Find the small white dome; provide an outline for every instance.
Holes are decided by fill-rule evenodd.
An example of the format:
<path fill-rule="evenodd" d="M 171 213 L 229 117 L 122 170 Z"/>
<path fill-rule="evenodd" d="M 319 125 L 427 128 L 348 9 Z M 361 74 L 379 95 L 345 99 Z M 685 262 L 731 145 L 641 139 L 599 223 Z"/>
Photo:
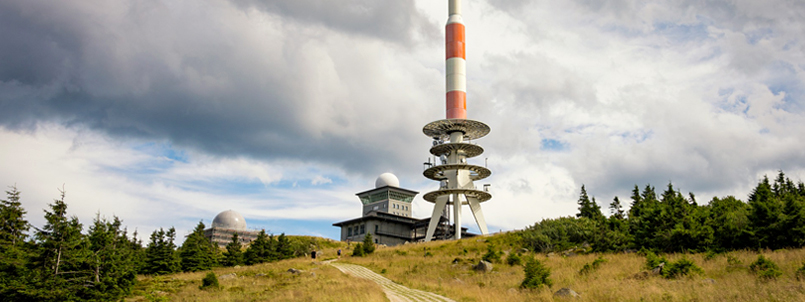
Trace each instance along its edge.
<path fill-rule="evenodd" d="M 242 215 L 232 210 L 228 210 L 217 214 L 212 223 L 212 227 L 219 228 L 239 230 L 246 230 L 247 226 L 245 221 Z"/>
<path fill-rule="evenodd" d="M 397 177 L 393 174 L 391 173 L 383 173 L 377 178 L 375 184 L 377 189 L 378 188 L 386 186 L 399 187 L 399 181 Z"/>

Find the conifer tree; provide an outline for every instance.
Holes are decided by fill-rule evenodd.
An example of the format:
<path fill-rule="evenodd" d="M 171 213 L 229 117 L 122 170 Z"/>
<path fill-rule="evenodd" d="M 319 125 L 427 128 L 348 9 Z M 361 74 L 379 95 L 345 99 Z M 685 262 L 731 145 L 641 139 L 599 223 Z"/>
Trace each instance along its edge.
<path fill-rule="evenodd" d="M 292 258 L 294 255 L 294 251 L 291 245 L 290 241 L 284 233 L 281 233 L 277 240 L 276 249 L 278 255 L 280 260 Z"/>
<path fill-rule="evenodd" d="M 227 244 L 226 248 L 226 252 L 224 254 L 224 266 L 234 266 L 243 264 L 244 260 L 243 258 L 242 245 L 238 237 L 238 233 L 234 233 L 231 242 Z"/>
<path fill-rule="evenodd" d="M 134 252 L 125 231 L 121 229 L 122 222 L 115 216 L 111 222 L 97 215 L 86 238 L 88 242 L 89 252 L 87 264 L 89 268 L 91 276 L 90 280 L 85 283 L 80 297 L 85 300 L 106 301 L 119 300 L 130 294 L 136 280 L 137 265 L 134 261 Z"/>
<path fill-rule="evenodd" d="M 372 254 L 375 250 L 376 246 L 371 235 L 368 231 L 363 241 L 363 245 L 362 246 L 363 250 L 366 255 Z"/>
<path fill-rule="evenodd" d="M 620 220 L 626 219 L 625 218 L 625 213 L 623 209 L 620 201 L 618 197 L 616 196 L 615 196 L 612 203 L 610 203 L 610 207 L 609 208 L 612 216 L 610 216 Z"/>
<path fill-rule="evenodd" d="M 7 200 L 0 200 L 0 244 L 4 244 L 15 245 L 24 241 L 27 236 L 26 233 L 30 227 L 24 217 L 26 213 L 24 209 L 21 206 L 20 197 L 20 193 L 15 186 L 11 186 L 10 191 L 6 191 L 7 196 Z"/>
<path fill-rule="evenodd" d="M 182 246 L 180 253 L 182 270 L 186 272 L 192 272 L 212 269 L 211 268 L 216 265 L 217 259 L 216 254 L 217 250 L 217 246 L 205 237 L 204 232 L 205 226 L 201 220 L 194 230 L 186 239 Z"/>
<path fill-rule="evenodd" d="M 265 232 L 265 230 L 261 230 L 256 239 L 251 242 L 247 248 L 246 252 L 244 253 L 245 263 L 248 265 L 252 265 L 262 263 L 269 261 L 268 257 L 269 253 L 268 248 L 269 243 L 269 239 Z"/>
<path fill-rule="evenodd" d="M 181 265 L 174 242 L 175 238 L 175 230 L 172 226 L 168 231 L 162 229 L 156 230 L 151 234 L 149 243 L 145 251 L 145 257 L 146 259 L 143 271 L 146 274 L 157 275 L 170 274 L 180 271 Z"/>
<path fill-rule="evenodd" d="M 67 217 L 67 206 L 64 200 L 66 191 L 60 190 L 61 196 L 50 205 L 51 211 L 45 211 L 45 217 L 46 223 L 42 229 L 37 230 L 35 236 L 37 251 L 32 260 L 36 275 L 34 283 L 41 287 L 35 294 L 37 300 L 67 300 L 78 292 L 90 276 L 84 267 L 86 263 L 88 250 L 81 232 L 82 226 L 76 217 Z"/>
<path fill-rule="evenodd" d="M 25 212 L 20 203 L 20 192 L 13 185 L 7 193 L 7 200 L 0 200 L 0 301 L 17 301 L 34 300 L 26 293 L 32 290 L 32 285 L 29 281 L 31 273 L 27 264 L 32 255 L 33 247 L 31 243 L 25 241 L 29 225 L 25 218 Z"/>
<path fill-rule="evenodd" d="M 578 202 L 579 208 L 579 212 L 576 216 L 582 219 L 582 217 L 591 219 L 595 221 L 603 221 L 605 218 L 601 212 L 600 206 L 595 202 L 595 198 L 590 199 L 587 194 L 586 189 L 582 184 L 580 196 Z"/>
<path fill-rule="evenodd" d="M 757 186 L 749 196 L 749 204 L 751 208 L 749 217 L 754 235 L 754 243 L 755 247 L 770 248 L 775 249 L 783 246 L 779 241 L 784 217 L 783 212 L 784 205 L 774 192 L 768 178 L 766 176 Z M 775 188 L 774 191 L 780 192 L 781 188 Z M 779 187 L 777 181 L 774 187 Z"/>
<path fill-rule="evenodd" d="M 751 247 L 750 239 L 752 235 L 750 227 L 749 214 L 750 206 L 732 196 L 728 196 L 724 198 L 714 197 L 707 207 L 710 209 L 710 224 L 714 231 L 714 243 L 719 249 L 732 250 L 747 248 Z"/>

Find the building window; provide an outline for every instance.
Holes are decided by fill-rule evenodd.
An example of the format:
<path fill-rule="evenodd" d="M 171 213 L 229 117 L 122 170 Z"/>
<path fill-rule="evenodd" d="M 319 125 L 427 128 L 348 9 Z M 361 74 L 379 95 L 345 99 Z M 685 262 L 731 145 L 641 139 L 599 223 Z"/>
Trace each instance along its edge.
<path fill-rule="evenodd" d="M 353 233 L 352 228 L 353 227 L 349 227 L 348 230 L 348 236 L 352 236 L 352 231 Z"/>
<path fill-rule="evenodd" d="M 365 225 L 361 225 L 360 228 L 360 234 L 364 234 L 365 232 Z"/>
<path fill-rule="evenodd" d="M 378 230 L 379 226 L 377 225 L 375 225 L 375 232 L 374 230 L 375 234 L 379 231 Z"/>

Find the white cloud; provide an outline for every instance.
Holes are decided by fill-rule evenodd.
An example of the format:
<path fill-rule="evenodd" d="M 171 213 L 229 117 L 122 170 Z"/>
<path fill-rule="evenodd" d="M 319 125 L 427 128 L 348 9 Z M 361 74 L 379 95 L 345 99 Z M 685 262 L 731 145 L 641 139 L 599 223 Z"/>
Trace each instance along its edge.
<path fill-rule="evenodd" d="M 347 219 L 358 215 L 359 204 L 353 193 L 371 188 L 375 175 L 394 170 L 404 186 L 424 193 L 437 187 L 421 176 L 420 164 L 428 157 L 429 139 L 420 133 L 423 125 L 444 116 L 444 56 L 442 41 L 434 42 L 430 27 L 443 28 L 448 7 L 437 0 L 393 3 L 416 16 L 398 19 L 387 28 L 366 28 L 359 25 L 388 15 L 383 4 L 361 10 L 379 15 L 362 15 L 346 8 L 324 18 L 315 17 L 329 12 L 319 9 L 307 16 L 303 7 L 319 3 L 312 0 L 293 6 L 259 6 L 243 2 L 212 1 L 203 7 L 191 1 L 114 4 L 63 2 L 55 9 L 36 1 L 6 3 L 7 12 L 21 7 L 38 8 L 46 20 L 1 18 L 19 27 L 16 32 L 0 31 L 4 39 L 30 43 L 30 56 L 42 59 L 23 66 L 0 62 L 0 114 L 2 118 L 0 183 L 19 185 L 32 222 L 41 223 L 40 210 L 59 193 L 54 189 L 65 182 L 71 209 L 87 224 L 96 212 L 117 215 L 143 231 L 174 224 L 186 230 L 226 208 L 236 208 L 249 219 Z M 545 2 L 539 1 L 467 1 L 464 9 L 468 40 L 469 116 L 492 126 L 491 135 L 478 141 L 487 151 L 471 163 L 489 163 L 494 198 L 483 206 L 491 227 L 520 228 L 542 218 L 573 215 L 581 184 L 605 207 L 616 194 L 626 203 L 632 186 L 650 183 L 662 189 L 670 180 L 685 192 L 693 191 L 703 203 L 715 195 L 733 194 L 743 199 L 759 178 L 782 169 L 795 180 L 805 179 L 805 83 L 804 5 L 798 2 L 594 1 Z M 416 216 L 430 215 L 433 206 L 417 197 L 413 209 Z M 44 41 L 55 25 L 66 34 Z M 0 54 L 18 55 L 15 51 L 0 47 Z M 558 148 L 544 148 L 546 142 L 554 142 Z"/>

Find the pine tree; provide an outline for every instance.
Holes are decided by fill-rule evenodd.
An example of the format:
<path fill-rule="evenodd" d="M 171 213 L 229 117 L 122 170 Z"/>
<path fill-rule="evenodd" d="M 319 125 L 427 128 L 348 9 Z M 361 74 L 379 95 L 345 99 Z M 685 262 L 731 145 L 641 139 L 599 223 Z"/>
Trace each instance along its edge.
<path fill-rule="evenodd" d="M 520 286 L 521 288 L 528 289 L 536 289 L 541 287 L 545 284 L 548 288 L 552 286 L 552 281 L 550 277 L 551 270 L 545 266 L 542 262 L 532 257 L 526 263 L 524 270 L 525 277 Z"/>
<path fill-rule="evenodd" d="M 595 221 L 603 221 L 605 218 L 601 211 L 600 206 L 595 202 L 595 198 L 590 199 L 587 194 L 586 189 L 582 184 L 580 196 L 578 202 L 579 208 L 579 212 L 576 216 L 582 219 L 582 217 L 591 219 Z"/>
<path fill-rule="evenodd" d="M 764 177 L 750 195 L 748 201 L 751 208 L 749 217 L 756 247 L 770 248 L 774 249 L 784 247 L 779 240 L 784 219 L 783 211 L 784 204 L 776 195 L 774 191 L 781 192 L 778 183 L 775 183 L 775 189 L 773 189 L 767 177 Z"/>
<path fill-rule="evenodd" d="M 226 251 L 224 254 L 224 266 L 234 266 L 243 264 L 243 258 L 242 245 L 238 237 L 238 233 L 234 233 L 232 237 L 232 241 L 226 246 Z"/>
<path fill-rule="evenodd" d="M 26 213 L 25 211 L 21 206 L 20 197 L 20 193 L 15 186 L 11 186 L 10 191 L 6 191 L 7 196 L 7 200 L 0 200 L 0 245 L 15 245 L 25 240 L 29 225 L 24 217 Z"/>
<path fill-rule="evenodd" d="M 376 246 L 371 235 L 368 231 L 363 241 L 363 250 L 366 255 L 372 254 L 375 250 Z"/>
<path fill-rule="evenodd" d="M 146 256 L 145 249 L 142 244 L 142 240 L 138 239 L 138 233 L 136 229 L 127 243 L 130 250 L 132 254 L 132 261 L 134 265 L 136 273 L 143 273 L 145 268 L 145 262 Z"/>
<path fill-rule="evenodd" d="M 634 246 L 633 247 L 639 249 L 643 247 L 651 248 L 656 246 L 655 236 L 661 221 L 662 208 L 659 202 L 656 198 L 654 187 L 646 185 L 642 193 L 638 194 L 638 186 L 633 191 L 633 205 L 629 213 L 629 229 L 632 233 Z"/>
<path fill-rule="evenodd" d="M 279 259 L 288 259 L 294 257 L 294 251 L 291 245 L 290 241 L 284 233 L 281 233 L 277 240 L 276 249 Z"/>
<path fill-rule="evenodd" d="M 157 275 L 170 274 L 180 271 L 181 265 L 174 242 L 175 238 L 175 230 L 172 226 L 168 231 L 162 229 L 156 230 L 151 234 L 149 243 L 145 251 L 145 263 L 142 271 L 146 274 Z"/>
<path fill-rule="evenodd" d="M 35 233 L 35 237 L 38 251 L 32 260 L 36 275 L 34 283 L 41 287 L 35 294 L 37 300 L 70 300 L 89 279 L 90 275 L 85 268 L 88 250 L 81 232 L 82 226 L 76 217 L 67 217 L 67 206 L 64 200 L 66 191 L 60 190 L 61 196 L 50 205 L 51 211 L 45 211 L 46 225 Z"/>
<path fill-rule="evenodd" d="M 265 230 L 261 230 L 256 239 L 251 242 L 247 248 L 246 252 L 244 253 L 245 263 L 248 265 L 252 265 L 262 263 L 269 261 L 268 257 L 269 253 L 268 248 L 269 243 L 269 239 L 265 232 Z"/>
<path fill-rule="evenodd" d="M 26 213 L 20 204 L 20 192 L 13 186 L 7 192 L 7 200 L 0 200 L 0 301 L 16 301 L 35 300 L 28 293 L 34 285 L 29 282 L 31 273 L 27 265 L 34 249 L 32 244 L 25 241 L 29 225 L 24 216 Z"/>
<path fill-rule="evenodd" d="M 752 247 L 750 241 L 752 234 L 750 228 L 749 214 L 750 206 L 732 196 L 728 196 L 724 198 L 713 198 L 708 206 L 710 209 L 710 224 L 714 231 L 714 245 L 720 249 L 727 250 L 734 250 Z"/>
<path fill-rule="evenodd" d="M 205 225 L 200 221 L 194 231 L 186 239 L 182 246 L 180 253 L 182 270 L 186 272 L 193 272 L 211 269 L 216 264 L 217 256 L 216 258 L 217 246 L 204 236 Z"/>
<path fill-rule="evenodd" d="M 119 300 L 130 294 L 136 280 L 137 265 L 134 261 L 134 252 L 125 231 L 121 229 L 121 220 L 115 216 L 111 222 L 97 215 L 86 238 L 89 246 L 88 264 L 92 278 L 85 284 L 81 294 L 82 300 L 95 300 L 104 301 Z"/>
<path fill-rule="evenodd" d="M 611 217 L 613 217 L 617 219 L 622 220 L 625 218 L 625 213 L 623 209 L 620 201 L 618 197 L 616 196 L 615 196 L 612 203 L 610 203 L 610 211 L 612 215 Z"/>

